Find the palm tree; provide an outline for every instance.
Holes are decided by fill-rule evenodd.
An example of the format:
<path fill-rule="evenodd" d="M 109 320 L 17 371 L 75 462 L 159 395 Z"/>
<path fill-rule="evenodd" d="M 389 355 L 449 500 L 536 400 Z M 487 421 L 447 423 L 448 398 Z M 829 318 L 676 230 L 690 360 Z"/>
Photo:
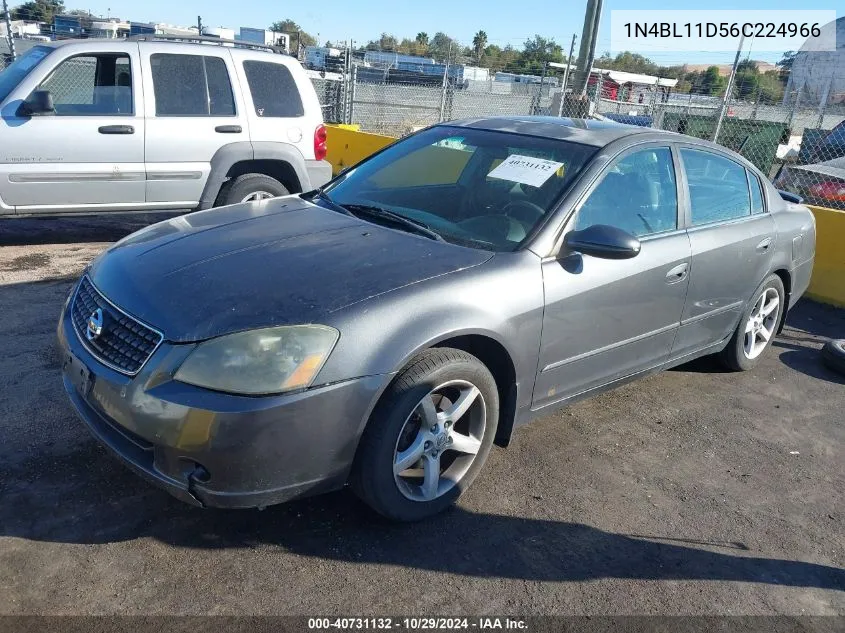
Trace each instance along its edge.
<path fill-rule="evenodd" d="M 485 31 L 481 30 L 475 34 L 472 41 L 473 45 L 473 49 L 476 55 L 477 61 L 479 63 L 484 50 L 486 48 L 488 39 Z"/>
<path fill-rule="evenodd" d="M 427 46 L 429 42 L 429 35 L 425 32 L 419 32 L 416 36 L 415 41 L 419 44 L 423 46 Z"/>

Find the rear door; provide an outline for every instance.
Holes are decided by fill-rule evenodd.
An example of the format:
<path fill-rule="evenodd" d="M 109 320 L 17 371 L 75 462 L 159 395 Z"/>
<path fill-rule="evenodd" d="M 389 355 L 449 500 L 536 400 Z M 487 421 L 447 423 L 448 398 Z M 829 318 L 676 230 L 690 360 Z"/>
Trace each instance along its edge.
<path fill-rule="evenodd" d="M 14 109 L 2 118 L 2 156 L 0 160 L 0 176 L 6 184 L 3 189 L 3 203 L 16 207 L 16 212 L 47 213 L 134 208 L 145 201 L 144 148 L 145 126 L 137 43 L 103 43 L 96 47 L 71 45 L 60 47 L 44 59 L 17 89 L 16 98 L 25 99 L 36 90 L 50 91 L 55 107 L 55 114 L 19 117 Z"/>
<path fill-rule="evenodd" d="M 146 99 L 147 131 L 146 141 L 147 203 L 169 202 L 178 207 L 194 207 L 198 204 L 210 170 L 211 159 L 222 146 L 237 142 L 245 142 L 250 158 L 249 129 L 244 105 L 229 49 L 221 46 L 190 46 L 183 44 L 157 44 L 140 47 Z"/>
<path fill-rule="evenodd" d="M 757 176 L 742 165 L 716 150 L 699 146 L 681 146 L 679 152 L 683 166 L 684 184 L 688 191 L 687 223 L 692 255 L 689 290 L 677 339 L 672 352 L 672 357 L 681 357 L 716 343 L 730 336 L 737 324 L 741 313 L 754 291 L 769 271 L 776 238 L 774 221 L 764 207 Z"/>
<path fill-rule="evenodd" d="M 537 408 L 565 400 L 592 389 L 658 366 L 667 360 L 678 329 L 687 291 L 690 248 L 687 234 L 679 223 L 676 161 L 668 144 L 636 146 L 624 153 L 612 163 L 570 220 L 566 230 L 575 230 L 598 224 L 615 226 L 639 237 L 642 251 L 635 257 L 625 260 L 602 259 L 576 253 L 546 259 L 542 265 L 546 303 L 544 314 L 538 376 L 535 385 L 533 407 Z"/>

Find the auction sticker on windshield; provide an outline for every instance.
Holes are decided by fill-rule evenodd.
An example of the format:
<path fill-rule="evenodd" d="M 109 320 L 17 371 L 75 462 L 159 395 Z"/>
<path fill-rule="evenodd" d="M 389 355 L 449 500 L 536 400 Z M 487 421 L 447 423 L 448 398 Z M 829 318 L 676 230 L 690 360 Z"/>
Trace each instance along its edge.
<path fill-rule="evenodd" d="M 521 155 L 513 154 L 489 172 L 488 177 L 510 181 L 535 187 L 540 187 L 563 166 L 563 163 Z"/>

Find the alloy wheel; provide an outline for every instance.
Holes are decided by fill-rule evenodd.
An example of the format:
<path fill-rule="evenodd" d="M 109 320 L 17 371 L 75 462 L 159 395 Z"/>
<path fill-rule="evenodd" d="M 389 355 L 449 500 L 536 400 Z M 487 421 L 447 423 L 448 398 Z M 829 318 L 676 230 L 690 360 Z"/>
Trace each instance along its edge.
<path fill-rule="evenodd" d="M 394 450 L 393 474 L 398 488 L 407 499 L 420 502 L 432 501 L 445 494 L 460 482 L 472 465 L 480 449 L 486 426 L 486 405 L 479 389 L 467 380 L 453 380 L 438 386 L 422 398 L 405 421 Z"/>
<path fill-rule="evenodd" d="M 778 291 L 774 288 L 766 288 L 756 301 L 745 327 L 743 348 L 745 356 L 749 359 L 753 359 L 759 356 L 764 350 L 773 336 L 777 327 L 778 319 L 780 312 L 780 299 Z"/>
<path fill-rule="evenodd" d="M 263 200 L 275 197 L 272 193 L 264 191 L 256 191 L 249 194 L 242 199 L 241 202 L 246 202 Z"/>

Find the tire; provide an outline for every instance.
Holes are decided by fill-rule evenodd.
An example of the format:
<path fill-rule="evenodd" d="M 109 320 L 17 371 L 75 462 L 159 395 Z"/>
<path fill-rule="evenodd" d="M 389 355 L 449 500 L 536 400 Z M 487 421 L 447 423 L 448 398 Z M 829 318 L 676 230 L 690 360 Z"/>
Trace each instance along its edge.
<path fill-rule="evenodd" d="M 498 425 L 499 403 L 496 382 L 486 366 L 475 357 L 463 351 L 449 348 L 434 348 L 417 354 L 387 389 L 373 412 L 360 442 L 350 481 L 351 487 L 358 497 L 378 513 L 392 520 L 405 522 L 416 521 L 435 515 L 452 505 L 478 474 L 490 451 Z M 408 466 L 401 475 L 393 473 L 400 455 L 405 455 Z M 469 402 L 465 409 L 456 411 L 450 426 L 448 413 L 458 402 Z M 438 472 L 438 485 L 425 485 L 428 472 Z M 423 451 L 417 461 L 415 448 Z M 428 421 L 436 419 L 437 423 L 432 427 Z"/>
<path fill-rule="evenodd" d="M 785 305 L 785 293 L 783 283 L 779 276 L 772 274 L 755 290 L 751 300 L 744 311 L 737 327 L 729 342 L 719 355 L 721 362 L 729 369 L 736 371 L 748 371 L 757 365 L 775 338 Z M 769 306 L 775 292 L 777 293 L 777 304 L 771 313 L 764 315 L 758 313 L 761 298 L 766 297 L 762 305 Z M 749 336 L 754 335 L 753 352 L 748 354 Z M 747 334 L 746 330 L 748 327 L 755 328 Z M 757 319 L 756 323 L 752 325 L 752 318 Z M 767 340 L 764 334 L 768 334 Z"/>
<path fill-rule="evenodd" d="M 821 351 L 822 360 L 828 368 L 841 374 L 845 374 L 845 339 L 834 339 L 826 342 Z"/>
<path fill-rule="evenodd" d="M 289 191 L 277 180 L 264 174 L 254 173 L 248 173 L 237 177 L 227 184 L 221 192 L 219 198 L 219 206 L 247 202 L 249 197 L 264 194 L 266 198 L 288 195 Z"/>

